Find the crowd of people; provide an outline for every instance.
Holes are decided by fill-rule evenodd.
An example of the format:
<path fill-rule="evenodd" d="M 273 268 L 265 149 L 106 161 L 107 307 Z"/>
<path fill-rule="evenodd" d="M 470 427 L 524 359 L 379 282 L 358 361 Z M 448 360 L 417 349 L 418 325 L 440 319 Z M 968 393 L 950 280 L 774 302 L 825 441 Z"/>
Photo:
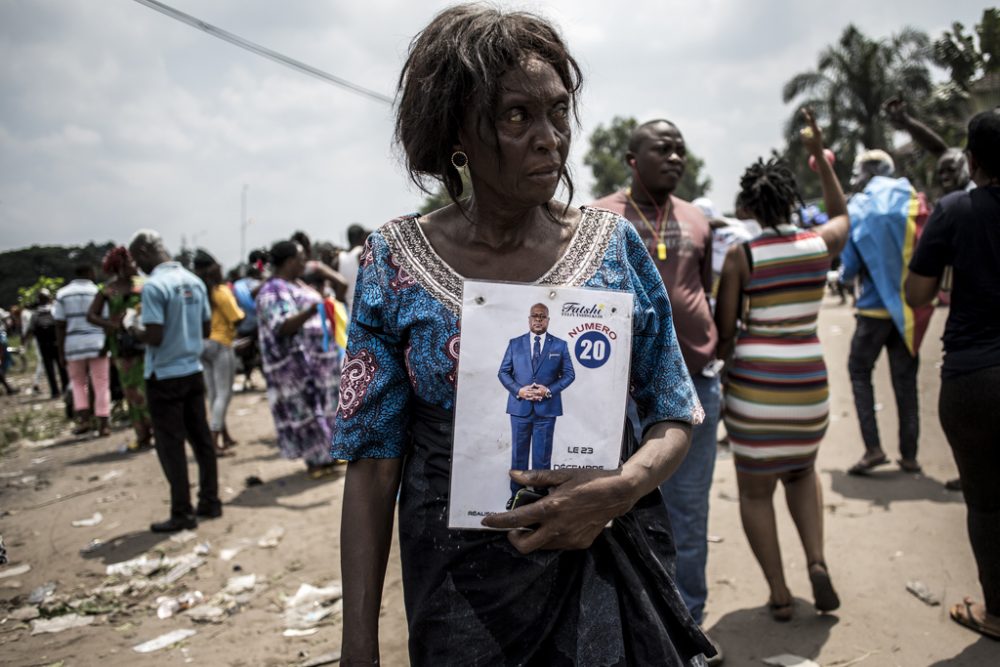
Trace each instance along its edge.
<path fill-rule="evenodd" d="M 190 271 L 170 256 L 158 233 L 143 229 L 105 257 L 101 287 L 87 265 L 58 293 L 40 292 L 22 332 L 35 343 L 53 397 L 70 385 L 77 432 L 108 433 L 111 361 L 127 402 L 138 449 L 154 445 L 170 489 L 171 515 L 150 529 L 176 532 L 221 515 L 216 460 L 237 445 L 225 424 L 238 366 L 260 362 L 281 453 L 304 461 L 309 475 L 318 479 L 346 461 L 341 543 L 344 606 L 343 665 L 378 665 L 378 613 L 397 503 L 410 654 L 412 664 L 578 664 L 584 654 L 601 664 L 721 664 L 724 650 L 704 632 L 709 501 L 721 421 L 734 456 L 742 526 L 771 593 L 766 603 L 775 622 L 797 614 L 782 564 L 773 500 L 779 481 L 804 551 L 816 612 L 829 613 L 841 606 L 825 554 L 822 491 L 814 462 L 829 423 L 829 387 L 817 321 L 831 266 L 839 261 L 839 283 L 854 286 L 856 319 L 848 367 L 864 452 L 848 473 L 863 476 L 890 462 L 878 432 L 872 374 L 880 352 L 886 348 L 899 416 L 899 468 L 920 472 L 917 377 L 920 344 L 947 272 L 953 272 L 938 413 L 957 463 L 968 512 L 968 528 L 985 600 L 966 599 L 949 610 L 954 621 L 1000 639 L 1000 495 L 993 480 L 1000 468 L 996 403 L 1000 393 L 1000 110 L 981 112 L 969 122 L 966 150 L 948 147 L 896 99 L 885 101 L 888 119 L 939 159 L 936 175 L 944 196 L 933 202 L 900 173 L 886 151 L 865 149 L 857 158 L 847 197 L 832 167 L 817 118 L 804 108 L 802 138 L 822 192 L 823 223 L 807 227 L 798 182 L 783 158 L 758 159 L 742 175 L 733 217 L 722 216 L 707 199 L 688 203 L 675 194 L 686 169 L 687 143 L 676 123 L 656 118 L 636 127 L 621 158 L 630 171 L 627 186 L 581 208 L 553 199 L 559 186 L 574 194 L 566 164 L 582 81 L 580 69 L 553 24 L 530 14 L 462 4 L 443 11 L 413 39 L 400 79 L 395 134 L 414 182 L 433 177 L 443 184 L 452 202 L 437 211 L 395 219 L 371 234 L 352 225 L 347 250 L 313 242 L 301 231 L 252 256 L 227 282 L 215 257 L 199 250 Z M 464 279 L 559 285 L 627 291 L 635 295 L 630 393 L 620 470 L 511 470 L 512 487 L 545 490 L 536 502 L 483 518 L 491 533 L 448 530 L 446 514 Z M 184 440 L 191 444 L 199 469 L 198 501 L 191 504 Z"/>

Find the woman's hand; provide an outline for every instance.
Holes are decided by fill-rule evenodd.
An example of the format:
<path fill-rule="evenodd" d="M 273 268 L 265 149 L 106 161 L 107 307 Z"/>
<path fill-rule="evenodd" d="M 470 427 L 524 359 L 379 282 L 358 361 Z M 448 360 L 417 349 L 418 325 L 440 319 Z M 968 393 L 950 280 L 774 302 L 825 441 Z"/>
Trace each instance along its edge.
<path fill-rule="evenodd" d="M 803 144 L 810 154 L 816 156 L 817 160 L 823 159 L 823 140 L 822 133 L 810 108 L 804 107 L 801 111 L 803 117 L 806 122 L 806 126 L 800 130 L 800 136 Z"/>
<path fill-rule="evenodd" d="M 539 549 L 587 549 L 611 520 L 626 513 L 638 499 L 635 486 L 622 470 L 610 471 L 576 470 L 548 470 L 510 471 L 510 478 L 524 486 L 549 488 L 549 494 L 532 504 L 507 512 L 488 516 L 481 522 L 486 527 L 502 529 L 535 528 L 531 531 L 512 530 L 507 536 L 512 545 L 523 555 Z"/>

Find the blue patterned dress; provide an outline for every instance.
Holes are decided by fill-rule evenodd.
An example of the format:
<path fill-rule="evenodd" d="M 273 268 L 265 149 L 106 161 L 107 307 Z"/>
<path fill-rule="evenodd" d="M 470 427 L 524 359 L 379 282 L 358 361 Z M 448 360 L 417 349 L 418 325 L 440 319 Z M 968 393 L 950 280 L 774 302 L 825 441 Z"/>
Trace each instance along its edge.
<path fill-rule="evenodd" d="M 685 665 L 694 655 L 713 651 L 687 612 L 672 580 L 674 549 L 667 515 L 657 490 L 643 499 L 629 513 L 615 520 L 587 550 L 517 553 L 503 533 L 447 529 L 452 418 L 460 345 L 462 278 L 435 253 L 414 215 L 391 221 L 369 237 L 360 264 L 332 452 L 333 457 L 347 460 L 405 457 L 399 508 L 399 528 L 411 663 L 417 665 Z M 643 430 L 660 421 L 699 422 L 702 415 L 674 333 L 667 293 L 644 245 L 629 222 L 608 211 L 587 208 L 565 254 L 536 284 L 627 290 L 635 294 L 631 389 Z M 636 440 L 627 424 L 624 459 L 636 450 Z"/>

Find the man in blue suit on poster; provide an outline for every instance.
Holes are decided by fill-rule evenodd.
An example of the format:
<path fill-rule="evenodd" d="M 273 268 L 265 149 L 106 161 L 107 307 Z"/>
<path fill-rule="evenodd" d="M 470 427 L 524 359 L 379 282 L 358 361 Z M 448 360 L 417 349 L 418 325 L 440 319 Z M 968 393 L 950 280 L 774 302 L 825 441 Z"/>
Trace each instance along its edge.
<path fill-rule="evenodd" d="M 531 306 L 529 318 L 529 333 L 510 340 L 498 374 L 500 381 L 509 393 L 506 412 L 510 415 L 512 431 L 512 470 L 529 470 L 529 453 L 531 461 L 530 469 L 550 469 L 555 418 L 562 415 L 561 392 L 575 380 L 575 374 L 567 342 L 547 333 L 549 322 L 548 308 L 542 303 Z M 513 497 L 522 486 L 511 481 L 512 498 L 508 505 L 512 505 Z"/>

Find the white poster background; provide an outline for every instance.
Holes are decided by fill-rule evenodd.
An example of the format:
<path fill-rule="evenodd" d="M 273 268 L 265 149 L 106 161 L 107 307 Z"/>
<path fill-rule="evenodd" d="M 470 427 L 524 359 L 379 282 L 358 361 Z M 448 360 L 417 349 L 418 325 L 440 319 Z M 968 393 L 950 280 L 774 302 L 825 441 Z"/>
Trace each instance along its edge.
<path fill-rule="evenodd" d="M 536 302 L 547 305 L 550 319 L 547 333 L 567 342 L 576 378 L 561 394 L 563 414 L 555 420 L 551 462 L 552 468 L 568 467 L 619 468 L 630 366 L 633 302 L 632 293 L 603 290 L 474 281 L 465 281 L 461 325 L 462 335 L 457 387 L 448 527 L 480 529 L 483 516 L 504 511 L 511 494 L 509 472 L 512 464 L 512 439 L 510 415 L 506 412 L 509 393 L 497 376 L 510 340 L 529 333 L 529 312 Z"/>

